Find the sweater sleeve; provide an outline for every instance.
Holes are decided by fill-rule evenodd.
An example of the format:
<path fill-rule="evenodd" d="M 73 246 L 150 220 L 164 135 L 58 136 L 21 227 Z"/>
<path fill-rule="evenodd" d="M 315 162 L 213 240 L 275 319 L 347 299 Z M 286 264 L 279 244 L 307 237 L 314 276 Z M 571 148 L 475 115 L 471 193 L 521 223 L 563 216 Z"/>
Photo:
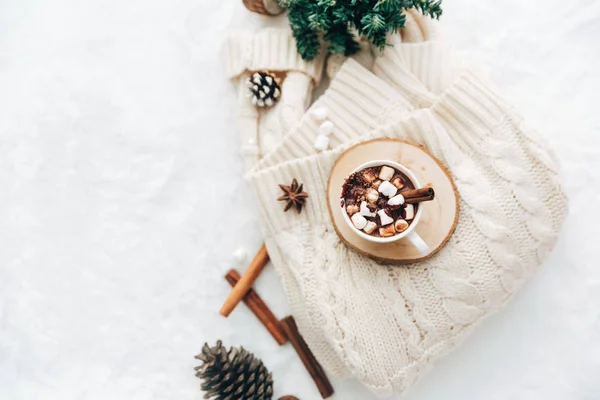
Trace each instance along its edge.
<path fill-rule="evenodd" d="M 296 42 L 289 29 L 266 28 L 255 32 L 244 30 L 235 30 L 230 33 L 224 45 L 224 55 L 226 72 L 230 79 L 234 79 L 247 72 L 265 70 L 286 72 L 291 71 L 300 72 L 309 76 L 317 85 L 320 81 L 324 63 L 324 52 L 312 61 L 304 61 L 297 51 Z"/>
<path fill-rule="evenodd" d="M 293 159 L 319 153 L 314 143 L 320 134 L 320 126 L 327 121 L 333 125 L 333 131 L 329 136 L 329 148 L 333 149 L 367 134 L 382 123 L 389 110 L 404 111 L 410 111 L 415 107 L 401 94 L 396 91 L 387 83 L 373 74 L 353 59 L 348 59 L 337 74 L 324 94 L 318 99 L 313 104 L 302 117 L 299 124 L 287 134 L 282 143 L 274 150 L 263 158 L 256 168 L 260 169 Z M 319 113 L 324 113 L 325 117 L 319 117 Z"/>

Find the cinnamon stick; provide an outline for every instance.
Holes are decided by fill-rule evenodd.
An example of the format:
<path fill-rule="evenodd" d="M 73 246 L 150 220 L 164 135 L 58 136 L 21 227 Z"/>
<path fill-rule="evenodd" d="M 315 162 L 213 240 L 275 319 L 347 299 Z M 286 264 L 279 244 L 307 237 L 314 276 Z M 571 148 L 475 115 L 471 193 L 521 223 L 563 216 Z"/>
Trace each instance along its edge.
<path fill-rule="evenodd" d="M 429 187 L 423 188 L 403 191 L 399 193 L 404 197 L 406 203 L 411 204 L 427 201 L 432 201 L 435 197 L 435 193 L 433 188 Z"/>
<path fill-rule="evenodd" d="M 308 347 L 306 343 L 300 334 L 294 319 L 291 315 L 281 320 L 281 325 L 292 345 L 303 363 L 314 381 L 322 397 L 325 399 L 333 395 L 334 390 L 323 369 L 314 356 Z"/>
<path fill-rule="evenodd" d="M 422 188 L 402 191 L 399 193 L 402 194 L 405 199 L 418 197 L 433 196 L 435 195 L 434 190 L 432 187 L 426 187 Z"/>
<path fill-rule="evenodd" d="M 248 268 L 233 289 L 220 311 L 223 316 L 228 317 L 229 315 L 249 291 L 252 285 L 266 265 L 269 259 L 265 244 L 263 244 Z"/>
<path fill-rule="evenodd" d="M 287 338 L 278 320 L 262 299 L 251 287 L 243 298 L 244 302 L 265 327 L 280 346 L 287 342 Z M 232 268 L 225 276 L 225 279 L 229 282 L 232 287 L 236 286 L 241 278 L 239 272 Z"/>
<path fill-rule="evenodd" d="M 412 197 L 414 198 L 405 199 L 405 203 L 408 204 L 414 204 L 429 201 L 431 201 L 435 198 L 431 197 Z"/>

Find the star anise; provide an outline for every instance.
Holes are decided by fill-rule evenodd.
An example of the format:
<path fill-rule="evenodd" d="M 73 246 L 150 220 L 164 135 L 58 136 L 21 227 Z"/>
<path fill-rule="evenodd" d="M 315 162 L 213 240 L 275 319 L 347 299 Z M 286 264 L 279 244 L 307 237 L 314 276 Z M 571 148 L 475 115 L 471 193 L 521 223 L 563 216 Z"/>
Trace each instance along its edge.
<path fill-rule="evenodd" d="M 290 208 L 294 207 L 298 213 L 301 213 L 304 204 L 309 195 L 303 191 L 303 184 L 299 185 L 296 179 L 294 178 L 290 186 L 280 185 L 279 186 L 284 193 L 284 194 L 277 199 L 279 201 L 283 201 L 287 202 L 284 211 L 287 212 Z"/>

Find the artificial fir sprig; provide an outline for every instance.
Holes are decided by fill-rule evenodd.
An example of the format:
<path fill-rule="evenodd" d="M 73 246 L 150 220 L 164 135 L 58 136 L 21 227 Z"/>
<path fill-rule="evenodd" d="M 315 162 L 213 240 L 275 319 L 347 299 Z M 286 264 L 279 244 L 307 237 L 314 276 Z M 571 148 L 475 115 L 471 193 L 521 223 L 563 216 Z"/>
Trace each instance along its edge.
<path fill-rule="evenodd" d="M 289 10 L 288 16 L 293 34 L 296 39 L 298 51 L 304 60 L 311 60 L 318 55 L 321 45 L 321 37 L 327 45 L 328 52 L 349 55 L 356 53 L 360 48 L 355 36 L 364 36 L 380 49 L 385 48 L 387 34 L 396 31 L 404 26 L 406 20 L 404 10 L 413 8 L 432 18 L 438 19 L 442 15 L 441 0 L 278 0 L 279 4 Z"/>

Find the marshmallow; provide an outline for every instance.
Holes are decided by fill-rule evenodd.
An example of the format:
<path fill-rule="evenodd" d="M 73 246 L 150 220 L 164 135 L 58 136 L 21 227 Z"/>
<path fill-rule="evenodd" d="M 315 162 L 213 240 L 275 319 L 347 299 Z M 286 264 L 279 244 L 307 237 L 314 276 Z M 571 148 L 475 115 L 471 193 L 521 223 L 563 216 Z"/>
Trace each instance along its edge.
<path fill-rule="evenodd" d="M 374 182 L 377 178 L 375 174 L 372 169 L 367 169 L 362 171 L 362 176 L 365 181 L 365 182 L 370 183 Z"/>
<path fill-rule="evenodd" d="M 377 228 L 377 224 L 371 221 L 368 221 L 366 226 L 363 229 L 364 232 L 368 234 L 372 234 Z"/>
<path fill-rule="evenodd" d="M 406 212 L 405 218 L 406 220 L 410 220 L 414 219 L 415 212 L 413 204 L 407 204 L 405 210 L 405 214 Z"/>
<path fill-rule="evenodd" d="M 256 104 L 260 107 L 264 107 L 265 105 L 265 104 L 264 100 L 260 99 L 259 99 Z"/>
<path fill-rule="evenodd" d="M 355 227 L 360 230 L 366 227 L 368 221 L 367 221 L 365 217 L 360 214 L 354 214 L 351 218 L 352 221 Z"/>
<path fill-rule="evenodd" d="M 393 179 L 392 183 L 396 188 L 400 190 L 401 189 L 404 187 L 404 180 L 400 177 L 395 177 L 397 178 Z"/>
<path fill-rule="evenodd" d="M 257 97 L 253 96 L 251 99 L 252 104 L 255 105 L 256 105 L 258 100 Z"/>
<path fill-rule="evenodd" d="M 248 253 L 246 249 L 247 248 L 241 247 L 234 251 L 233 256 L 236 263 L 241 265 L 242 264 L 247 260 Z"/>
<path fill-rule="evenodd" d="M 260 74 L 256 73 L 255 73 L 253 77 L 253 82 L 257 84 L 261 84 L 262 82 L 262 80 Z"/>
<path fill-rule="evenodd" d="M 395 235 L 395 233 L 396 233 L 393 225 L 388 225 L 388 226 L 380 228 L 379 229 L 379 233 L 381 237 L 389 237 Z"/>
<path fill-rule="evenodd" d="M 321 108 L 315 108 L 310 110 L 310 113 L 316 120 L 321 121 L 326 119 L 328 114 L 328 109 L 324 107 L 319 107 Z"/>
<path fill-rule="evenodd" d="M 388 166 L 383 166 L 380 171 L 379 176 L 379 178 L 385 181 L 389 181 L 394 175 L 395 174 L 395 170 L 392 168 Z"/>
<path fill-rule="evenodd" d="M 404 204 L 405 199 L 404 198 L 402 194 L 397 194 L 397 195 L 393 197 L 388 200 L 387 204 L 391 206 L 401 205 Z"/>
<path fill-rule="evenodd" d="M 329 138 L 326 136 L 322 135 L 318 135 L 314 143 L 314 147 L 318 150 L 320 151 L 324 151 L 328 149 L 329 145 Z"/>
<path fill-rule="evenodd" d="M 274 92 L 273 97 L 276 99 L 280 97 L 280 90 L 277 88 L 275 88 Z"/>
<path fill-rule="evenodd" d="M 370 210 L 367 205 L 367 203 L 366 201 L 362 201 L 360 205 L 360 211 L 359 211 L 361 215 L 369 217 L 375 217 L 375 213 Z"/>
<path fill-rule="evenodd" d="M 328 136 L 333 132 L 334 128 L 334 124 L 330 121 L 326 121 L 322 123 L 319 128 L 319 134 L 326 136 Z"/>
<path fill-rule="evenodd" d="M 367 201 L 371 203 L 375 203 L 379 198 L 379 193 L 376 189 L 370 188 L 369 188 L 366 193 L 366 197 Z"/>
<path fill-rule="evenodd" d="M 378 191 L 387 197 L 390 198 L 396 195 L 397 192 L 397 188 L 388 181 L 383 181 L 380 186 L 379 185 Z"/>
<path fill-rule="evenodd" d="M 253 83 L 251 78 L 248 78 L 246 82 L 246 86 L 249 88 L 253 88 L 254 84 L 255 83 Z"/>
<path fill-rule="evenodd" d="M 393 223 L 394 222 L 393 218 L 388 215 L 385 211 L 386 210 L 379 210 L 377 213 L 380 219 L 382 227 Z"/>
<path fill-rule="evenodd" d="M 273 104 L 273 100 L 271 98 L 267 98 L 265 101 L 265 104 L 268 106 L 272 106 Z"/>
<path fill-rule="evenodd" d="M 351 216 L 354 214 L 358 213 L 360 210 L 358 206 L 354 204 L 346 206 L 346 210 L 347 214 Z"/>
<path fill-rule="evenodd" d="M 402 219 L 398 219 L 394 224 L 394 227 L 397 232 L 400 233 L 404 231 L 409 227 L 409 223 L 406 221 Z"/>
<path fill-rule="evenodd" d="M 267 75 L 265 78 L 265 79 L 269 85 L 272 85 L 273 81 L 273 78 L 271 76 Z"/>

